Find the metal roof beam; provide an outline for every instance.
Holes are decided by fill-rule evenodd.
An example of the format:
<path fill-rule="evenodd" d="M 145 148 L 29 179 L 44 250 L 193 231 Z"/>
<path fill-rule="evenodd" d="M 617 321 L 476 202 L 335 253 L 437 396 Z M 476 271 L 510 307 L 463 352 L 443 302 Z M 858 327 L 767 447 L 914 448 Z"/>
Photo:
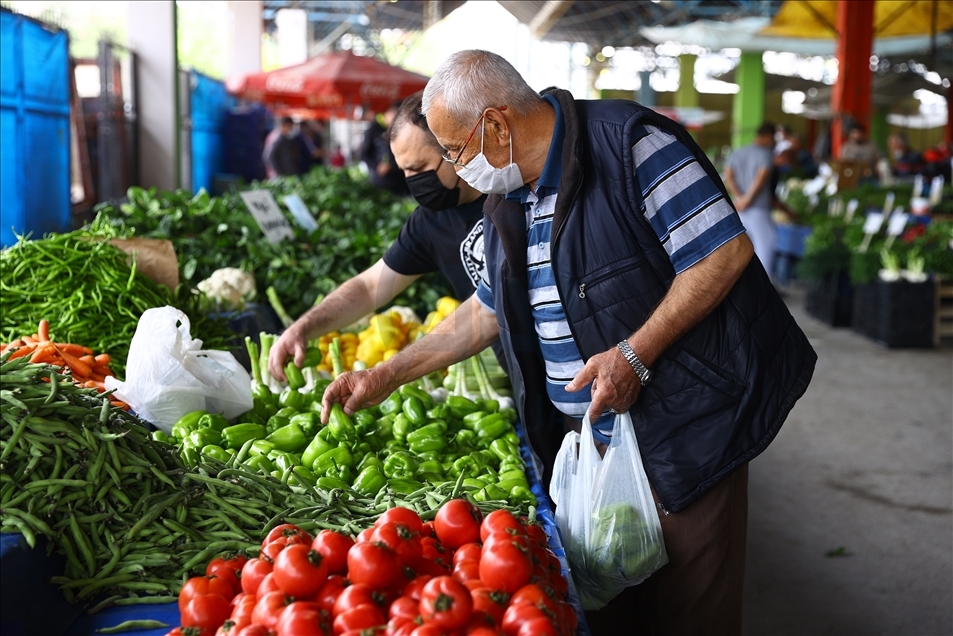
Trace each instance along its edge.
<path fill-rule="evenodd" d="M 556 23 L 566 12 L 573 3 L 573 0 L 548 0 L 532 19 L 528 26 L 532 35 L 537 38 L 542 39 L 545 34 L 549 32 Z"/>

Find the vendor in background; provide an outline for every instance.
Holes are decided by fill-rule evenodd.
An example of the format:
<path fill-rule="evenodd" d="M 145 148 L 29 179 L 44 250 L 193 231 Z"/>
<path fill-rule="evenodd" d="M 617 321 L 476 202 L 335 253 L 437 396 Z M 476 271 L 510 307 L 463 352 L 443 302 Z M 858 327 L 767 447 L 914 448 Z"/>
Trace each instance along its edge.
<path fill-rule="evenodd" d="M 888 137 L 888 147 L 891 165 L 891 170 L 895 176 L 911 176 L 923 173 L 925 166 L 922 155 L 911 148 L 906 135 L 899 133 L 894 133 Z"/>
<path fill-rule="evenodd" d="M 315 167 L 325 165 L 327 152 L 325 137 L 326 126 L 322 120 L 305 120 L 300 123 L 298 137 L 301 143 L 302 151 L 302 160 L 301 173 L 305 174 Z"/>
<path fill-rule="evenodd" d="M 412 194 L 420 205 L 401 229 L 398 237 L 381 259 L 368 269 L 342 284 L 318 305 L 307 312 L 286 330 L 272 348 L 269 359 L 269 371 L 277 378 L 284 379 L 283 368 L 291 356 L 299 367 L 303 361 L 308 340 L 352 324 L 369 313 L 387 304 L 424 274 L 439 271 L 450 281 L 456 297 L 462 300 L 472 295 L 478 285 L 483 267 L 483 203 L 486 197 L 458 177 L 452 166 L 442 159 L 442 149 L 428 127 L 426 119 L 420 114 L 421 91 L 405 100 L 395 115 L 384 139 L 393 150 L 396 170 L 402 170 Z"/>
<path fill-rule="evenodd" d="M 279 134 L 274 140 L 267 152 L 266 168 L 269 164 L 271 169 L 276 177 L 285 176 L 292 176 L 301 174 L 301 158 L 302 152 L 292 119 L 288 117 L 282 117 L 279 122 Z"/>
<path fill-rule="evenodd" d="M 390 191 L 400 196 L 405 196 L 410 193 L 402 171 L 397 165 L 394 154 L 385 136 L 401 106 L 401 102 L 394 102 L 384 113 L 380 113 L 370 124 L 364 135 L 359 154 L 360 158 L 366 165 L 371 182 L 376 188 Z"/>
<path fill-rule="evenodd" d="M 858 123 L 853 123 L 848 130 L 848 140 L 841 146 L 839 159 L 846 161 L 859 162 L 868 164 L 874 173 L 876 169 L 876 164 L 880 156 L 879 150 L 867 137 L 867 133 L 865 127 Z"/>

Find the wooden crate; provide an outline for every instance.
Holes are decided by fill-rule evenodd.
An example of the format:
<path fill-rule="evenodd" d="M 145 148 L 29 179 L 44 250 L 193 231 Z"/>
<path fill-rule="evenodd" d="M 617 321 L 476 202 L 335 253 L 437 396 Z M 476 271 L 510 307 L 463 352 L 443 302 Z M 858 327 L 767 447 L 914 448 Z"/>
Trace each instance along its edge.
<path fill-rule="evenodd" d="M 934 345 L 939 346 L 943 338 L 953 338 L 953 279 L 949 278 L 942 278 L 938 277 L 936 280 L 936 298 L 934 324 Z"/>

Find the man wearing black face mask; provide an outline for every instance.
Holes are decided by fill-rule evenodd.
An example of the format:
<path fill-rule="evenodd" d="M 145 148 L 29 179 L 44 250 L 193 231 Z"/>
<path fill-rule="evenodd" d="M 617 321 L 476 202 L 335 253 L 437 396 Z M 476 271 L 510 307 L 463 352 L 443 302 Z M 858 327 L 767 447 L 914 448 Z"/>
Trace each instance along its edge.
<path fill-rule="evenodd" d="M 318 305 L 309 310 L 285 331 L 271 350 L 268 370 L 277 378 L 284 379 L 283 368 L 291 356 L 300 367 L 303 361 L 308 340 L 349 325 L 371 312 L 386 305 L 422 275 L 439 270 L 450 282 L 458 299 L 463 300 L 473 294 L 479 282 L 483 263 L 483 203 L 486 197 L 458 177 L 452 166 L 442 160 L 442 149 L 429 129 L 420 109 L 422 91 L 404 100 L 386 134 L 398 167 L 403 171 L 412 194 L 420 205 L 410 217 L 382 259 L 360 274 L 342 284 Z"/>

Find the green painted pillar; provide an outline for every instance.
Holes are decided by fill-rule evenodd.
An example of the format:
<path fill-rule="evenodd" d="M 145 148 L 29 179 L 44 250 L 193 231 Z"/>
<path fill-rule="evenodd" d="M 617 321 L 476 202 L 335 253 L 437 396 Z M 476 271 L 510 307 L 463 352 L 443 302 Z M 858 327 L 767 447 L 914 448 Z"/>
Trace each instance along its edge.
<path fill-rule="evenodd" d="M 683 54 L 679 56 L 679 86 L 675 95 L 674 104 L 675 108 L 697 108 L 700 104 L 699 94 L 696 89 L 694 83 L 694 68 L 697 55 Z"/>
<path fill-rule="evenodd" d="M 871 119 L 870 128 L 870 139 L 886 156 L 887 150 L 887 143 L 889 135 L 889 126 L 887 120 L 889 109 L 882 107 L 875 108 Z"/>
<path fill-rule="evenodd" d="M 743 52 L 736 70 L 736 81 L 739 86 L 739 92 L 734 96 L 732 118 L 732 148 L 738 148 L 748 144 L 754 140 L 757 128 L 763 123 L 765 111 L 765 75 L 762 62 L 762 52 Z"/>

